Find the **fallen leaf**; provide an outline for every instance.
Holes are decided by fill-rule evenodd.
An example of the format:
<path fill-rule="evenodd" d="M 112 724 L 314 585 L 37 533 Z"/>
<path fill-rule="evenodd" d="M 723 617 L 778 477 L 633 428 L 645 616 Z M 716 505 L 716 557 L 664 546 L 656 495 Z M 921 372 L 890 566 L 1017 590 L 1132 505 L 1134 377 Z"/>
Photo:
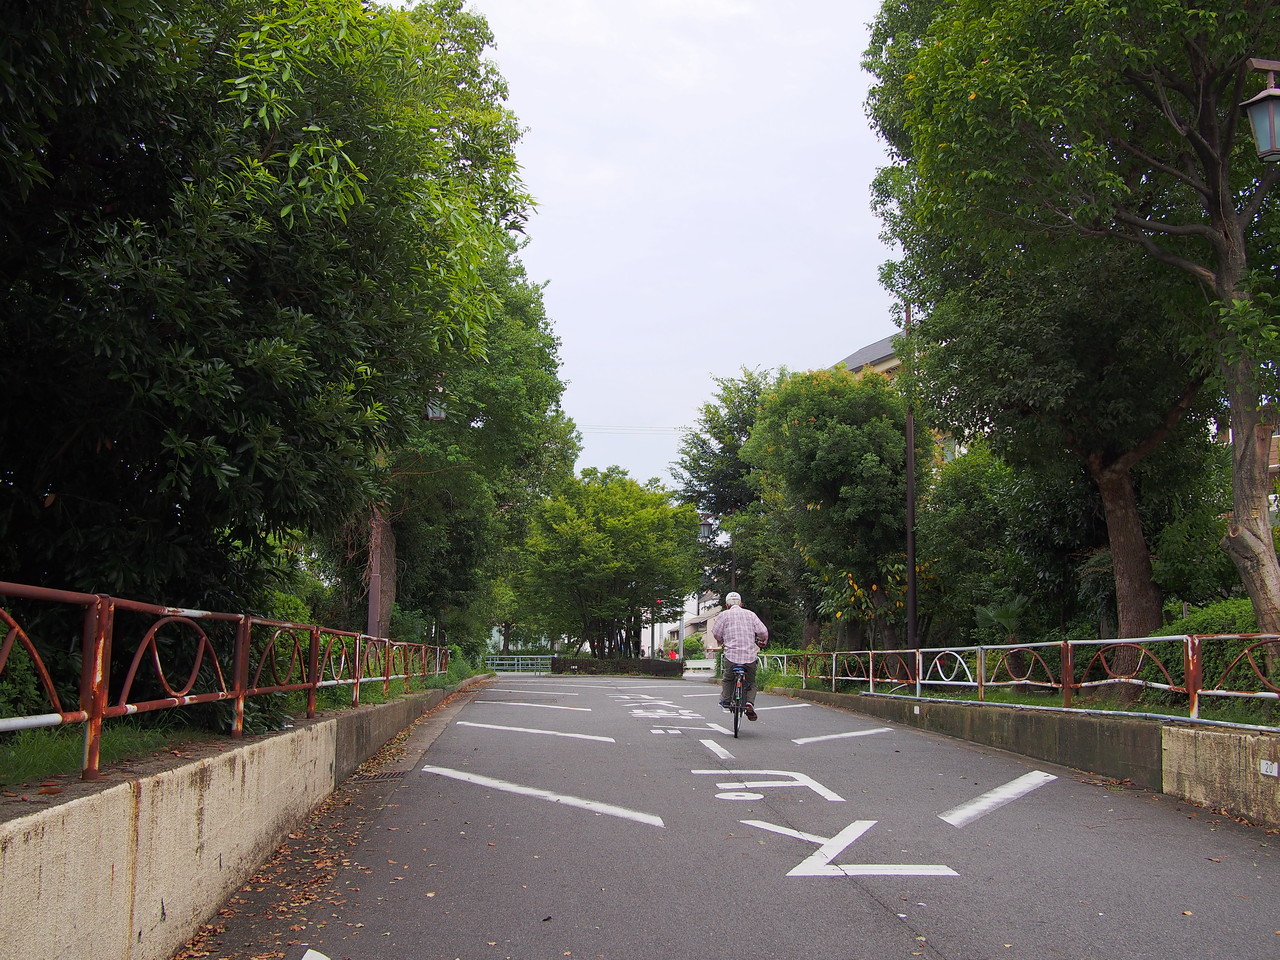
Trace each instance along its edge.
<path fill-rule="evenodd" d="M 1186 916 L 1191 916 L 1193 915 L 1192 911 L 1183 911 L 1183 915 Z"/>

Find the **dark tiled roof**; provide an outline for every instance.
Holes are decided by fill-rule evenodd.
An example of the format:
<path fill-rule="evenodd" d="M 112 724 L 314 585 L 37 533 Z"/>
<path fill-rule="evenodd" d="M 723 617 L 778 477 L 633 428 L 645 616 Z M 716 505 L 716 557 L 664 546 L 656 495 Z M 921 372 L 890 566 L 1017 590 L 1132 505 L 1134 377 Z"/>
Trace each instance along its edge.
<path fill-rule="evenodd" d="M 840 362 L 851 371 L 856 371 L 869 364 L 874 364 L 894 356 L 895 352 L 893 341 L 895 334 L 861 348 Z"/>

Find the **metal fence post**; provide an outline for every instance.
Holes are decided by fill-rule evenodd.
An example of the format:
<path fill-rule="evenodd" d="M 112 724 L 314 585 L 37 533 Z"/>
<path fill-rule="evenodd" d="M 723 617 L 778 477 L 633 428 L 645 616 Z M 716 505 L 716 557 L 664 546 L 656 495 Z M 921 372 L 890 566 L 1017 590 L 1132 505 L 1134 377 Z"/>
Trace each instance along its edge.
<path fill-rule="evenodd" d="M 1184 681 L 1188 697 L 1189 715 L 1191 719 L 1199 719 L 1199 696 L 1203 683 L 1203 666 L 1201 657 L 1199 636 L 1186 636 L 1184 646 Z"/>
<path fill-rule="evenodd" d="M 317 695 L 318 686 L 320 681 L 319 670 L 319 655 L 320 643 L 319 634 L 320 630 L 318 626 L 313 625 L 310 630 L 310 637 L 308 659 L 308 674 L 307 715 L 308 719 L 314 719 L 316 713 Z"/>
<path fill-rule="evenodd" d="M 977 648 L 977 675 L 978 697 L 979 702 L 985 702 L 986 662 L 986 648 L 980 644 Z"/>
<path fill-rule="evenodd" d="M 365 636 L 357 636 L 355 640 L 355 653 L 352 695 L 352 707 L 359 706 L 361 684 L 364 674 L 364 646 Z"/>
<path fill-rule="evenodd" d="M 247 694 L 251 641 L 252 619 L 247 615 L 242 613 L 237 624 L 235 637 L 233 659 L 233 679 L 234 709 L 231 736 L 237 738 L 243 736 L 244 726 L 245 704 Z"/>
<path fill-rule="evenodd" d="M 100 778 L 100 757 L 102 722 L 109 695 L 111 645 L 114 617 L 114 602 L 109 595 L 96 595 L 92 604 L 86 606 L 82 630 L 82 656 L 80 686 L 80 704 L 86 715 L 86 722 L 81 779 L 96 780 Z"/>
<path fill-rule="evenodd" d="M 1062 648 L 1061 657 L 1061 679 L 1063 695 L 1063 705 L 1067 708 L 1071 707 L 1074 684 L 1074 674 L 1073 649 L 1069 640 L 1064 639 L 1061 643 Z"/>

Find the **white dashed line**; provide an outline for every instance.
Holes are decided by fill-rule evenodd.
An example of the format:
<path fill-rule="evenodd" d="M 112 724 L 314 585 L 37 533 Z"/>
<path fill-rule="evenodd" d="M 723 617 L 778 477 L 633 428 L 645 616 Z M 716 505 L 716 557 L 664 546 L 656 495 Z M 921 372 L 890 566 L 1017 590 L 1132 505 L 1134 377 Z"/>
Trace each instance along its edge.
<path fill-rule="evenodd" d="M 455 725 L 474 727 L 496 730 L 522 733 L 537 734 L 613 743 L 617 742 L 613 737 L 572 733 L 532 728 L 526 728 L 462 721 L 457 721 Z"/>
<path fill-rule="evenodd" d="M 548 709 L 565 710 L 583 712 L 591 712 L 591 708 L 573 707 L 548 704 L 530 703 L 514 701 L 498 700 L 476 700 L 472 702 L 479 703 L 500 704 L 504 705 L 533 707 L 543 709 Z"/>
<path fill-rule="evenodd" d="M 774 706 L 757 706 L 755 709 L 759 712 L 774 710 L 790 709 L 797 708 L 809 708 L 812 704 L 802 703 L 787 704 Z"/>
<path fill-rule="evenodd" d="M 734 759 L 734 756 L 727 750 L 714 741 L 707 739 L 699 741 L 720 759 Z"/>
<path fill-rule="evenodd" d="M 587 799 L 552 792 L 447 768 L 424 766 L 421 771 L 505 792 L 532 797 L 587 810 L 597 814 L 612 816 L 661 827 L 666 827 L 661 817 Z"/>
<path fill-rule="evenodd" d="M 944 821 L 956 827 L 961 827 L 1002 806 L 1029 793 L 1038 788 L 1057 779 L 1055 776 L 1039 771 L 1033 771 L 1011 782 L 986 793 L 939 816 Z"/>
<path fill-rule="evenodd" d="M 834 734 L 795 739 L 791 742 L 801 745 L 817 742 L 838 739 L 858 737 L 887 732 L 891 732 L 893 728 L 874 728 L 871 729 Z"/>
<path fill-rule="evenodd" d="M 559 696 L 579 696 L 582 694 L 559 691 L 543 691 L 529 690 L 525 689 L 521 690 L 501 688 L 487 688 L 487 692 L 505 692 L 518 693 L 526 695 Z"/>

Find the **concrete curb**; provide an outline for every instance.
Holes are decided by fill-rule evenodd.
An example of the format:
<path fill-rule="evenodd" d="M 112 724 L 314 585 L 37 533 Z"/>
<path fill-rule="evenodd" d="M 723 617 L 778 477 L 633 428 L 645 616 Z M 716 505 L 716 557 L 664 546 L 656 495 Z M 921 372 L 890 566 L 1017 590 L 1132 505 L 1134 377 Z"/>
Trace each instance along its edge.
<path fill-rule="evenodd" d="M 0 960 L 60 960 L 90 952 L 107 960 L 168 960 L 276 848 L 278 843 L 383 745 L 440 704 L 450 693 L 487 678 L 479 676 L 452 688 L 429 691 L 381 705 L 362 707 L 299 723 L 293 729 L 216 750 L 148 776 L 78 790 L 73 798 L 0 823 Z"/>

